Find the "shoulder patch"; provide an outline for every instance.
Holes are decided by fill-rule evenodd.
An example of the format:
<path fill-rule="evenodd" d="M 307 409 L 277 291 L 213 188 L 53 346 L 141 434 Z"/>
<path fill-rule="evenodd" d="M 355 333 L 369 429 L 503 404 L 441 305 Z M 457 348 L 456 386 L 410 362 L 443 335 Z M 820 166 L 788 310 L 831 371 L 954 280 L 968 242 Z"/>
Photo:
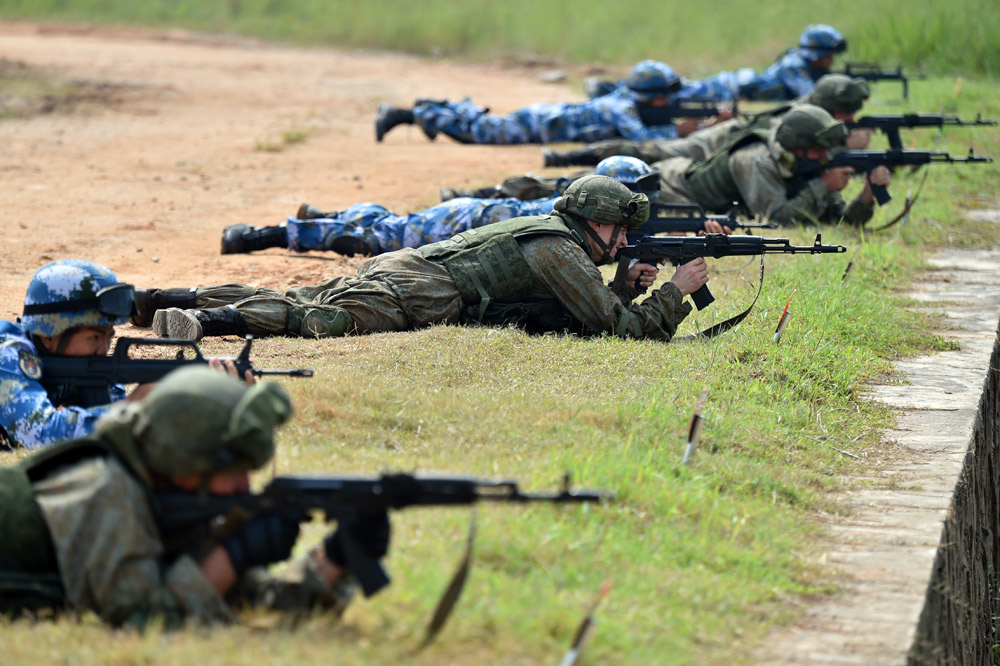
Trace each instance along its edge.
<path fill-rule="evenodd" d="M 34 354 L 25 350 L 19 350 L 19 366 L 22 372 L 29 378 L 33 380 L 37 380 L 41 378 L 42 374 L 42 367 L 40 359 Z"/>

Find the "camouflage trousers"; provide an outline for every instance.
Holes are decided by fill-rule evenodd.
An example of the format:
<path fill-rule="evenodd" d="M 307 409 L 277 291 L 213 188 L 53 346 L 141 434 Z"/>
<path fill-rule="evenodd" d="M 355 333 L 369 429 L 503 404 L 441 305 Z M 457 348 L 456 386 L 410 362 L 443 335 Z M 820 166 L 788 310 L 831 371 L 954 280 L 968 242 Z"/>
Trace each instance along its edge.
<path fill-rule="evenodd" d="M 637 142 L 620 139 L 610 139 L 589 145 L 601 160 L 617 155 L 623 155 L 637 158 L 650 164 L 662 160 L 678 157 L 686 157 L 697 163 L 704 161 L 716 150 L 724 145 L 736 131 L 742 128 L 743 124 L 740 120 L 731 119 L 693 133 L 686 138 L 669 140 L 657 139 Z"/>
<path fill-rule="evenodd" d="M 229 284 L 198 288 L 195 301 L 199 308 L 211 308 L 233 303 L 244 318 L 251 334 L 316 336 L 397 331 L 419 328 L 438 323 L 458 323 L 463 306 L 462 298 L 444 266 L 426 260 L 416 249 L 403 249 L 374 257 L 363 264 L 355 277 L 337 277 L 317 285 L 291 288 L 283 294 L 274 290 L 239 284 Z M 352 320 L 343 332 L 318 330 L 303 323 L 318 316 L 332 321 L 344 313 Z"/>

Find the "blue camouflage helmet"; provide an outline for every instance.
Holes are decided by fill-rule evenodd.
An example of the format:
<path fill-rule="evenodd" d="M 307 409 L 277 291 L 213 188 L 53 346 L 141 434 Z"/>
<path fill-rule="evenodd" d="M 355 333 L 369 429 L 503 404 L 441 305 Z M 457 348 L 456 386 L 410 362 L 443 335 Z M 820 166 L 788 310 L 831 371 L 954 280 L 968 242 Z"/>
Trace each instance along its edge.
<path fill-rule="evenodd" d="M 644 194 L 651 200 L 659 196 L 659 172 L 651 168 L 646 162 L 634 157 L 618 155 L 604 159 L 596 165 L 594 173 L 610 177 L 622 183 L 634 192 Z"/>
<path fill-rule="evenodd" d="M 634 99 L 640 102 L 647 102 L 656 97 L 664 97 L 677 92 L 682 88 L 682 83 L 680 78 L 671 67 L 662 62 L 653 60 L 644 60 L 634 66 L 627 80 L 626 84 Z"/>
<path fill-rule="evenodd" d="M 846 40 L 834 27 L 824 24 L 810 24 L 803 32 L 800 37 L 798 49 L 800 53 L 806 60 L 814 61 L 826 56 L 844 52 L 847 48 Z"/>
<path fill-rule="evenodd" d="M 25 298 L 24 311 L 20 320 L 26 330 L 32 334 L 49 337 L 55 337 L 70 329 L 83 326 L 112 326 L 125 323 L 132 312 L 133 304 L 133 286 L 121 283 L 115 274 L 107 267 L 90 261 L 67 259 L 49 263 L 38 270 L 29 284 Z"/>

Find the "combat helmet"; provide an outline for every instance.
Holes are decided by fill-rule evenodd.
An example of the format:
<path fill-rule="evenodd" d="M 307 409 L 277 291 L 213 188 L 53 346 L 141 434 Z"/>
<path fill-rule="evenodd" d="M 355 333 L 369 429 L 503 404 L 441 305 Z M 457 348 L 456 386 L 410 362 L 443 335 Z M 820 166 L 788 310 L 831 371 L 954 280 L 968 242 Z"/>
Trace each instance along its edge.
<path fill-rule="evenodd" d="M 861 78 L 854 78 L 841 74 L 828 74 L 819 79 L 814 89 L 805 99 L 808 103 L 822 108 L 833 114 L 853 114 L 860 110 L 865 102 L 870 96 L 870 88 L 868 82 Z"/>
<path fill-rule="evenodd" d="M 803 104 L 794 107 L 783 116 L 775 131 L 775 138 L 780 145 L 787 150 L 815 148 L 824 149 L 834 149 L 843 147 L 846 143 L 848 131 L 844 123 L 836 120 L 825 109 L 809 104 Z"/>
<path fill-rule="evenodd" d="M 649 214 L 649 201 L 645 194 L 634 193 L 623 184 L 609 177 L 593 174 L 574 181 L 554 203 L 553 207 L 556 212 L 565 213 L 577 218 L 576 222 L 579 226 L 601 250 L 601 256 L 595 260 L 598 264 L 611 262 L 612 257 L 611 251 L 616 243 L 621 227 L 625 226 L 630 230 L 638 228 L 647 221 Z M 610 242 L 605 242 L 591 225 L 580 221 L 592 221 L 600 225 L 613 225 L 614 229 L 610 237 Z"/>
<path fill-rule="evenodd" d="M 670 66 L 662 62 L 654 60 L 644 60 L 635 65 L 626 80 L 627 87 L 631 92 L 633 98 L 640 102 L 647 102 L 656 97 L 664 97 L 677 92 L 682 88 L 682 83 L 680 78 Z"/>
<path fill-rule="evenodd" d="M 20 320 L 25 329 L 33 335 L 55 337 L 70 329 L 85 326 L 112 326 L 125 323 L 133 310 L 133 286 L 121 282 L 109 268 L 93 262 L 73 259 L 65 259 L 46 264 L 35 273 L 26 292 L 23 314 Z"/>
<path fill-rule="evenodd" d="M 598 175 L 608 176 L 624 184 L 633 192 L 644 194 L 651 200 L 659 196 L 659 172 L 651 168 L 646 162 L 634 157 L 619 155 L 606 158 L 596 165 L 594 173 Z"/>
<path fill-rule="evenodd" d="M 170 373 L 154 387 L 138 407 L 131 431 L 138 454 L 147 469 L 165 477 L 249 470 L 263 466 L 274 454 L 273 429 L 289 419 L 292 409 L 289 396 L 280 385 L 270 382 L 259 382 L 249 388 L 242 381 L 204 366 L 188 366 Z"/>
<path fill-rule="evenodd" d="M 848 49 L 846 40 L 834 27 L 823 24 L 811 24 L 806 27 L 799 39 L 798 51 L 806 60 L 814 61 L 826 56 L 844 52 Z"/>

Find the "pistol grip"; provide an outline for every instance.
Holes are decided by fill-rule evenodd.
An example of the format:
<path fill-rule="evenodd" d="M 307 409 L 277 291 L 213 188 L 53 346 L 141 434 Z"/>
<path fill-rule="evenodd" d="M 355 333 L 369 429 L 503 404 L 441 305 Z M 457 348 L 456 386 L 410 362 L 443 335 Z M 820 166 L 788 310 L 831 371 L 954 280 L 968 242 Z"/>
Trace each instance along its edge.
<path fill-rule="evenodd" d="M 702 310 L 716 300 L 707 285 L 704 285 L 690 295 L 698 310 Z"/>
<path fill-rule="evenodd" d="M 365 554 L 347 530 L 342 535 L 342 544 L 347 567 L 361 587 L 365 597 L 370 597 L 389 584 L 390 580 L 380 561 Z"/>

